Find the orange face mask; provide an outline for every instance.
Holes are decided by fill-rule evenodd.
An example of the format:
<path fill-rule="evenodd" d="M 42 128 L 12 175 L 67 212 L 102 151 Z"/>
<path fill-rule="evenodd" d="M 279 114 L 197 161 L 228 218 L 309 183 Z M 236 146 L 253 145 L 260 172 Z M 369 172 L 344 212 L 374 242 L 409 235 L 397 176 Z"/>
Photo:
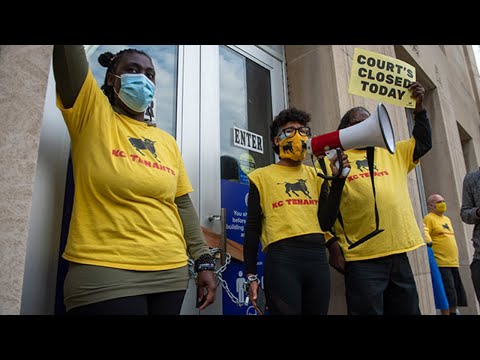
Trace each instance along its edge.
<path fill-rule="evenodd" d="M 298 132 L 292 137 L 287 137 L 281 140 L 279 144 L 280 153 L 279 155 L 281 159 L 290 159 L 296 161 L 302 161 L 306 158 L 307 148 L 306 142 L 308 138 L 307 136 L 302 136 Z"/>

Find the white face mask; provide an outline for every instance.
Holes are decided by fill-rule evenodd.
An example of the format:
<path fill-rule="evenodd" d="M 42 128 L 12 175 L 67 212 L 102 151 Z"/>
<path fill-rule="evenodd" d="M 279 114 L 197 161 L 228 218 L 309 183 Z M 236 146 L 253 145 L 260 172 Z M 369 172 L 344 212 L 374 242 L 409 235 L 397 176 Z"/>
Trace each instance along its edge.
<path fill-rule="evenodd" d="M 115 74 L 113 75 L 121 79 L 121 84 L 120 91 L 116 93 L 121 101 L 132 110 L 136 112 L 144 112 L 153 101 L 156 87 L 154 83 L 143 74 L 131 74 L 127 73 L 120 76 Z"/>

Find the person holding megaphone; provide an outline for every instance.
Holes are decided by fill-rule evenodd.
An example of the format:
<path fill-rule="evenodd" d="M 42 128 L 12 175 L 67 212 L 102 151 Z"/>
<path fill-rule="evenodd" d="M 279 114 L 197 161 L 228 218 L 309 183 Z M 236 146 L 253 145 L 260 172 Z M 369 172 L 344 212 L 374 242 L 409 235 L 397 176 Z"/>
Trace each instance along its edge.
<path fill-rule="evenodd" d="M 248 210 L 244 246 L 244 256 L 247 291 L 252 304 L 256 306 L 258 293 L 257 260 L 260 237 L 263 250 L 266 254 L 264 273 L 264 285 L 267 311 L 272 315 L 327 315 L 330 297 L 330 271 L 324 242 L 332 237 L 330 230 L 337 216 L 345 177 L 341 175 L 332 180 L 331 190 L 327 181 L 318 177 L 315 168 L 303 164 L 307 153 L 307 142 L 311 135 L 311 129 L 307 126 L 311 119 L 309 114 L 293 107 L 282 111 L 276 116 L 270 127 L 270 138 L 275 152 L 280 158 L 279 162 L 255 170 L 249 174 L 250 185 L 248 199 Z M 340 157 L 344 169 L 349 169 L 348 156 L 341 151 L 330 159 L 330 169 L 335 175 L 340 171 L 335 164 Z"/>
<path fill-rule="evenodd" d="M 335 236 L 329 244 L 330 265 L 345 275 L 347 311 L 350 315 L 420 315 L 419 299 L 415 281 L 407 253 L 425 244 L 415 218 L 413 208 L 409 197 L 407 175 L 419 162 L 420 158 L 432 148 L 432 137 L 429 119 L 423 103 L 425 91 L 421 84 L 415 82 L 408 88 L 416 102 L 414 117 L 415 122 L 410 139 L 391 143 L 384 130 L 378 131 L 385 143 L 383 147 L 365 144 L 361 147 L 351 148 L 345 151 L 352 166 L 343 190 L 338 218 L 333 227 Z M 346 112 L 339 124 L 338 131 L 348 130 L 349 137 L 357 131 L 371 133 L 370 123 L 389 124 L 389 118 L 385 111 L 371 115 L 365 107 L 354 107 Z"/>

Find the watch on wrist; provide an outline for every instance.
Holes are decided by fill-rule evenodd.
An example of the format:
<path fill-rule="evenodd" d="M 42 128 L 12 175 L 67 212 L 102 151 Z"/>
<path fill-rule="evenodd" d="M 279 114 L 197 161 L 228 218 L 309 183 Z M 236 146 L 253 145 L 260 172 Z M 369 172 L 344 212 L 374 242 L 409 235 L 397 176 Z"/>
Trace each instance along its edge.
<path fill-rule="evenodd" d="M 198 272 L 206 270 L 211 271 L 215 271 L 216 261 L 215 263 L 215 258 L 210 254 L 202 254 L 194 263 L 194 269 L 198 274 Z"/>

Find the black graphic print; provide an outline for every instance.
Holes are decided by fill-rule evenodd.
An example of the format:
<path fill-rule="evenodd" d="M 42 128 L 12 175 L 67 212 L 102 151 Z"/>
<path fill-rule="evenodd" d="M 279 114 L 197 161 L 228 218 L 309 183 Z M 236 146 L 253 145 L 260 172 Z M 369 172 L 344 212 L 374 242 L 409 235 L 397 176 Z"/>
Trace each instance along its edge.
<path fill-rule="evenodd" d="M 363 169 L 367 171 L 369 170 L 368 167 L 368 161 L 366 157 L 364 160 L 359 160 L 355 161 L 355 163 L 359 171 L 363 171 L 361 170 Z M 373 169 L 374 167 L 374 170 L 378 170 L 378 169 L 374 163 Z"/>
<path fill-rule="evenodd" d="M 285 184 L 285 191 L 288 195 L 290 198 L 291 196 L 290 192 L 293 192 L 298 198 L 299 194 L 296 193 L 296 191 L 300 191 L 309 198 L 311 199 L 308 188 L 306 184 L 306 180 L 302 179 L 297 179 L 299 180 L 295 183 L 291 183 L 285 182 L 281 183 L 277 183 L 277 185 Z"/>
<path fill-rule="evenodd" d="M 138 138 L 134 138 L 130 137 L 129 140 L 132 146 L 134 146 L 137 151 L 143 156 L 145 156 L 145 154 L 140 150 L 148 150 L 154 157 L 154 158 L 158 160 L 157 158 L 155 146 L 154 147 L 155 141 L 150 140 L 144 137 L 143 140 Z"/>

